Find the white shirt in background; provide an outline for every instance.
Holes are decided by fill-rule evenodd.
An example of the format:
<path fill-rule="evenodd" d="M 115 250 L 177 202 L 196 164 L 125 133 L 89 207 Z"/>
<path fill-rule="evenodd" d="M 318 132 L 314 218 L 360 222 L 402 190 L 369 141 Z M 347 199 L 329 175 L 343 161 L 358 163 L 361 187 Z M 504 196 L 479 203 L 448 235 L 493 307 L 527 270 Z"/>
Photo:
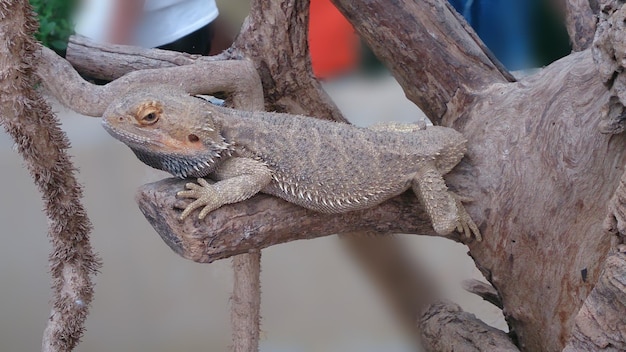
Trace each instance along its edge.
<path fill-rule="evenodd" d="M 143 15 L 140 19 L 132 36 L 134 38 L 131 44 L 142 47 L 152 48 L 164 45 L 175 41 L 199 29 L 215 20 L 219 13 L 215 0 L 145 0 Z M 77 34 L 87 37 L 97 42 L 104 42 L 112 24 L 113 9 L 111 0 L 84 0 L 77 13 L 75 30 Z"/>

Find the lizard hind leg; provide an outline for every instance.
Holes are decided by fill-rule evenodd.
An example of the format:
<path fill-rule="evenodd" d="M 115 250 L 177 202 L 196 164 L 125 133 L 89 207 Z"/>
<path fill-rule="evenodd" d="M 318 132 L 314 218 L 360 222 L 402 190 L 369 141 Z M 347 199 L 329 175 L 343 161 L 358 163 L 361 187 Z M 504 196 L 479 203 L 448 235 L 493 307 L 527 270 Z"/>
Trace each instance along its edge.
<path fill-rule="evenodd" d="M 434 165 L 426 165 L 414 178 L 411 185 L 414 192 L 420 201 L 424 206 L 428 215 L 431 220 L 434 230 L 439 234 L 445 236 L 456 230 L 469 238 L 473 234 L 479 242 L 482 238 L 477 227 L 465 210 L 461 202 L 455 194 L 449 191 L 442 176 Z"/>

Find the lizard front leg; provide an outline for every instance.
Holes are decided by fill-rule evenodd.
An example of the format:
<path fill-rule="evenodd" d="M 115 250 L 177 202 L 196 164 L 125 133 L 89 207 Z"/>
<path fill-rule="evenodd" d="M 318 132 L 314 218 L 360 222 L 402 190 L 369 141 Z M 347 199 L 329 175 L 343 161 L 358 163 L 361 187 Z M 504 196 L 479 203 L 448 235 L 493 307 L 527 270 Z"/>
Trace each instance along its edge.
<path fill-rule="evenodd" d="M 470 238 L 473 233 L 478 242 L 482 240 L 480 232 L 456 195 L 448 190 L 444 180 L 440 173 L 434 165 L 426 164 L 418 174 L 412 179 L 412 189 L 425 207 L 433 225 L 434 230 L 441 235 L 447 235 L 456 229 L 459 232 Z"/>
<path fill-rule="evenodd" d="M 184 190 L 177 193 L 177 197 L 195 199 L 193 202 L 186 206 L 179 218 L 181 220 L 185 219 L 188 215 L 196 209 L 203 207 L 198 216 L 199 219 L 203 219 L 210 212 L 224 205 L 239 202 L 247 199 L 253 196 L 271 182 L 271 170 L 263 163 L 259 161 L 251 159 L 238 157 L 225 160 L 220 166 L 212 175 L 217 182 L 211 184 L 205 179 L 199 178 L 197 183 L 187 183 Z"/>

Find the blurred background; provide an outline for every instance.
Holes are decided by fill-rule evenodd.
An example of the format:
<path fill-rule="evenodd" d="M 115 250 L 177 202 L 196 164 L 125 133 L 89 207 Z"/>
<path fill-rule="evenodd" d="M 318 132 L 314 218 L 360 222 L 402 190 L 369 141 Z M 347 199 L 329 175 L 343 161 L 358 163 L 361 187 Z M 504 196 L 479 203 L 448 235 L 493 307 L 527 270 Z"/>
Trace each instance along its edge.
<path fill-rule="evenodd" d="M 96 292 L 85 336 L 77 351 L 177 351 L 196 350 L 225 351 L 230 345 L 229 299 L 232 286 L 232 271 L 229 259 L 210 264 L 197 264 L 180 258 L 167 247 L 141 214 L 133 198 L 139 185 L 169 176 L 140 163 L 128 148 L 113 139 L 101 128 L 99 119 L 80 116 L 50 101 L 72 143 L 70 152 L 79 171 L 77 176 L 84 188 L 84 202 L 94 226 L 91 240 L 105 263 L 96 280 Z M 336 235 L 313 240 L 292 242 L 264 250 L 262 261 L 262 317 L 261 350 L 299 352 L 328 351 L 414 351 L 413 339 L 394 317 L 382 294 L 345 250 Z M 0 217 L 5 241 L 0 249 L 0 351 L 35 351 L 40 349 L 41 336 L 49 314 L 50 284 L 47 259 L 49 250 L 41 199 L 9 137 L 0 133 L 0 165 L 5 175 L 0 185 Z M 414 122 L 426 118 L 404 95 L 397 83 L 358 42 L 340 17 L 333 21 L 344 34 L 344 42 L 327 45 L 323 20 L 331 18 L 321 12 L 318 44 L 311 43 L 317 75 L 325 80 L 324 87 L 351 123 L 366 126 L 381 121 Z M 460 281 L 480 277 L 464 246 L 442 239 L 408 235 L 400 236 L 408 251 L 414 254 L 415 264 L 430 272 L 444 295 L 493 326 L 507 329 L 498 309 L 461 289 Z M 65 1 L 32 0 L 41 13 L 42 30 L 38 38 L 62 54 L 67 35 L 71 34 Z M 237 29 L 247 12 L 249 1 L 225 1 L 217 1 L 221 14 Z M 534 48 L 529 65 L 545 64 L 569 52 L 567 40 L 557 39 L 555 43 L 563 47 L 541 60 Z M 560 39 L 565 28 L 559 25 L 558 11 L 547 17 L 548 24 L 557 28 L 549 34 Z M 338 45 L 346 49 L 339 63 L 327 53 Z M 553 1 L 540 3 L 554 10 Z"/>

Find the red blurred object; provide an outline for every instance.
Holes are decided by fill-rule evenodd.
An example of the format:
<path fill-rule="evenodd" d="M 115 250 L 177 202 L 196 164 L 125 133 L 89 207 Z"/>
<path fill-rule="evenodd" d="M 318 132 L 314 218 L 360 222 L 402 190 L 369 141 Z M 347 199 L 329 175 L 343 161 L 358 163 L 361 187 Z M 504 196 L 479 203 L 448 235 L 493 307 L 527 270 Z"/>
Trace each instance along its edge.
<path fill-rule="evenodd" d="M 310 0 L 309 42 L 310 52 L 314 74 L 319 78 L 331 78 L 348 72 L 356 68 L 359 58 L 359 39 L 352 26 L 343 16 L 329 0 Z"/>

